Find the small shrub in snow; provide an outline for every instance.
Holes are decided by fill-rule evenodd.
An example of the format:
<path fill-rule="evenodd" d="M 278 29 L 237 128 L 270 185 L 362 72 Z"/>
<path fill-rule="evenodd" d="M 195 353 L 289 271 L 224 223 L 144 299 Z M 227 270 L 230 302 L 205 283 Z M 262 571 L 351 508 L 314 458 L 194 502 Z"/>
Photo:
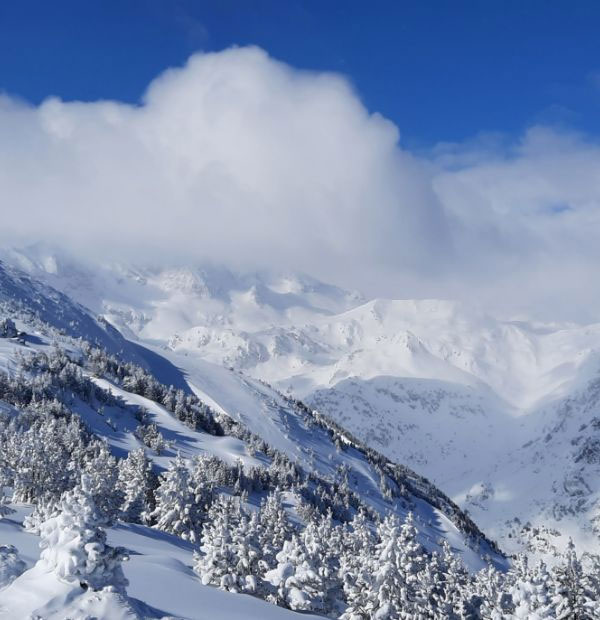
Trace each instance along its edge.
<path fill-rule="evenodd" d="M 5 495 L 3 489 L 0 489 L 0 520 L 9 514 L 13 513 L 14 511 L 8 504 L 8 500 Z"/>
<path fill-rule="evenodd" d="M 17 330 L 14 322 L 9 318 L 5 318 L 0 320 L 0 337 L 5 338 L 14 338 L 18 336 L 18 330 Z"/>
<path fill-rule="evenodd" d="M 16 578 L 23 573 L 26 567 L 25 563 L 19 558 L 18 553 L 15 547 L 11 545 L 0 545 L 0 589 L 8 585 Z"/>
<path fill-rule="evenodd" d="M 23 525 L 24 529 L 28 532 L 36 535 L 40 535 L 41 529 L 41 525 L 50 518 L 57 516 L 59 511 L 57 502 L 50 499 L 48 500 L 40 500 L 31 513 L 24 518 Z"/>
<path fill-rule="evenodd" d="M 150 424 L 140 424 L 137 428 L 135 434 L 143 444 L 155 452 L 159 455 L 169 447 L 169 443 L 164 438 L 162 434 L 158 429 L 158 428 L 155 422 Z"/>

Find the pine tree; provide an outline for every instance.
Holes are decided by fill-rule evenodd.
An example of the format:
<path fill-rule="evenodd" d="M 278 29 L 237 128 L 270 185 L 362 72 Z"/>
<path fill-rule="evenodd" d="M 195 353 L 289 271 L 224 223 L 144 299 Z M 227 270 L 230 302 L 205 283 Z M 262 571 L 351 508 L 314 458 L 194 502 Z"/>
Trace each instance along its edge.
<path fill-rule="evenodd" d="M 222 589 L 237 592 L 240 588 L 237 570 L 239 551 L 235 545 L 243 544 L 239 538 L 234 539 L 234 533 L 239 533 L 238 528 L 241 516 L 238 505 L 230 498 L 220 496 L 212 504 L 202 532 L 201 552 L 195 555 L 194 571 L 198 574 L 204 585 L 215 585 Z"/>
<path fill-rule="evenodd" d="M 277 563 L 276 556 L 283 548 L 284 541 L 291 539 L 293 529 L 289 522 L 287 515 L 283 506 L 281 489 L 277 488 L 271 492 L 261 504 L 259 516 L 259 545 L 262 552 L 262 557 L 264 565 L 264 572 L 276 567 Z"/>
<path fill-rule="evenodd" d="M 0 589 L 8 586 L 11 582 L 25 571 L 26 565 L 19 557 L 17 549 L 11 545 L 0 545 Z"/>
<path fill-rule="evenodd" d="M 324 601 L 325 595 L 323 581 L 318 571 L 318 567 L 311 564 L 311 557 L 301 539 L 294 534 L 291 539 L 284 542 L 283 549 L 276 555 L 278 566 L 265 574 L 265 579 L 275 587 L 276 593 L 274 599 L 277 603 L 288 607 L 293 610 L 304 611 L 322 611 L 325 605 Z"/>
<path fill-rule="evenodd" d="M 160 482 L 155 494 L 156 507 L 149 516 L 156 523 L 153 527 L 175 535 L 191 542 L 197 542 L 199 532 L 193 518 L 193 497 L 190 485 L 190 473 L 184 459 L 179 455 L 169 464 L 169 469 L 160 476 Z"/>
<path fill-rule="evenodd" d="M 99 589 L 109 585 L 123 587 L 127 584 L 121 569 L 122 551 L 109 547 L 106 543 L 106 534 L 104 530 L 107 521 L 95 505 L 89 477 L 84 474 L 81 478 L 81 484 L 70 491 L 64 493 L 58 504 L 59 513 L 43 523 L 40 528 L 41 541 L 40 545 L 42 549 L 40 561 L 55 572 L 59 578 L 69 582 L 77 581 L 94 589 Z"/>
<path fill-rule="evenodd" d="M 8 500 L 4 492 L 4 489 L 0 487 L 0 520 L 1 520 L 8 515 L 16 512 L 7 504 L 9 504 Z"/>
<path fill-rule="evenodd" d="M 593 620 L 598 617 L 598 592 L 593 590 L 591 578 L 584 573 L 572 540 L 569 540 L 568 546 L 561 564 L 554 569 L 554 590 L 552 598 L 552 612 L 558 620 Z"/>
<path fill-rule="evenodd" d="M 136 523 L 141 523 L 145 521 L 150 511 L 151 494 L 154 478 L 151 461 L 147 457 L 144 450 L 140 448 L 132 451 L 128 454 L 127 458 L 119 462 L 117 487 L 123 498 L 120 508 L 121 518 L 126 521 Z"/>
<path fill-rule="evenodd" d="M 111 453 L 106 441 L 97 441 L 92 445 L 93 455 L 85 464 L 84 471 L 87 475 L 89 487 L 96 506 L 110 522 L 114 521 L 118 516 L 123 497 L 118 485 L 118 478 L 119 472 L 116 459 Z"/>

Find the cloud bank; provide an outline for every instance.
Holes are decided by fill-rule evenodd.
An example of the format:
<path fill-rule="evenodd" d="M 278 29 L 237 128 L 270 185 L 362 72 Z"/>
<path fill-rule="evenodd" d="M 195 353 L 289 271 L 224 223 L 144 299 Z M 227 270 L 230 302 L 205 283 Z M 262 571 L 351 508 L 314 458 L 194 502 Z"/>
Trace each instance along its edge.
<path fill-rule="evenodd" d="M 93 259 L 175 264 L 209 260 L 242 269 L 276 268 L 301 271 L 373 294 L 394 297 L 455 297 L 479 301 L 509 312 L 531 311 L 559 318 L 600 318 L 600 294 L 595 292 L 594 275 L 599 256 L 600 148 L 578 135 L 533 127 L 512 145 L 492 137 L 461 145 L 440 145 L 428 153 L 414 154 L 401 147 L 397 126 L 379 115 L 368 113 L 350 84 L 340 75 L 302 72 L 269 58 L 260 48 L 243 48 L 192 56 L 184 67 L 167 71 L 151 83 L 139 107 L 106 100 L 88 103 L 49 99 L 36 108 L 6 96 L 0 99 L 0 189 L 2 200 L 1 244 L 17 246 L 42 241 Z"/>

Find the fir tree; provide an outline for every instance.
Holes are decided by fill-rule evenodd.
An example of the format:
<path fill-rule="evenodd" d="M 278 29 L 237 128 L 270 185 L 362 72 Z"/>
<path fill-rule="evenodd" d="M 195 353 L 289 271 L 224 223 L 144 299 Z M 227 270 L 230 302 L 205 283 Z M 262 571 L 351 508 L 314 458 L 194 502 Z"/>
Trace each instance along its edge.
<path fill-rule="evenodd" d="M 276 555 L 278 566 L 265 574 L 265 579 L 275 587 L 276 591 L 274 600 L 279 604 L 286 606 L 293 610 L 306 611 L 322 611 L 325 606 L 325 596 L 323 580 L 318 571 L 318 566 L 311 564 L 311 556 L 303 543 L 303 539 L 293 534 L 291 539 L 284 542 L 283 549 Z"/>
<path fill-rule="evenodd" d="M 560 620 L 594 620 L 600 610 L 598 604 L 598 592 L 594 590 L 590 577 L 584 573 L 572 540 L 569 541 L 563 561 L 554 571 L 554 592 L 552 598 L 552 610 L 555 617 Z"/>
<path fill-rule="evenodd" d="M 123 499 L 123 495 L 118 486 L 118 480 L 119 472 L 116 459 L 111 453 L 106 441 L 97 441 L 91 446 L 92 456 L 85 462 L 84 471 L 87 475 L 88 485 L 96 506 L 110 522 L 114 521 L 119 513 L 119 509 Z"/>
<path fill-rule="evenodd" d="M 151 505 L 151 494 L 154 478 L 151 461 L 147 457 L 142 448 L 131 451 L 126 459 L 119 461 L 117 486 L 122 495 L 123 499 L 120 509 L 121 518 L 126 521 L 136 523 L 142 523 L 147 519 Z"/>
<path fill-rule="evenodd" d="M 192 514 L 193 497 L 190 487 L 190 474 L 185 461 L 178 455 L 170 464 L 168 470 L 161 475 L 159 485 L 155 493 L 156 507 L 149 516 L 154 522 L 156 528 L 175 535 L 195 543 L 198 539 L 197 525 L 194 521 Z"/>
<path fill-rule="evenodd" d="M 99 589 L 109 585 L 123 587 L 127 584 L 121 569 L 122 554 L 120 550 L 107 546 L 104 528 L 107 520 L 96 507 L 93 497 L 89 477 L 84 474 L 81 478 L 81 485 L 63 494 L 58 504 L 59 513 L 46 521 L 40 526 L 41 548 L 40 561 L 55 572 L 58 577 L 68 582 L 77 581 L 94 589 Z"/>
<path fill-rule="evenodd" d="M 0 487 L 0 520 L 1 520 L 8 515 L 16 512 L 10 506 L 7 498 L 4 492 L 4 489 Z"/>
<path fill-rule="evenodd" d="M 240 517 L 239 507 L 229 498 L 220 495 L 213 503 L 209 511 L 207 520 L 202 531 L 201 553 L 195 555 L 194 571 L 198 574 L 204 585 L 215 585 L 222 589 L 232 591 L 239 591 L 240 585 L 237 572 L 238 552 L 235 547 L 241 540 L 234 541 L 234 532 L 240 533 L 238 528 Z"/>

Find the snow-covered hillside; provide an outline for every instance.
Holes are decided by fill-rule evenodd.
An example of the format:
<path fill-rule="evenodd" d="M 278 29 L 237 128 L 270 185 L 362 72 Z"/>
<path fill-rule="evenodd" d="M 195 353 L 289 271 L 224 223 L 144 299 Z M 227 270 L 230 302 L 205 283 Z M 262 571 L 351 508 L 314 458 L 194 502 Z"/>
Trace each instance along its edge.
<path fill-rule="evenodd" d="M 364 300 L 358 295 L 300 276 L 264 274 L 240 275 L 214 267 L 192 269 L 92 268 L 40 248 L 10 253 L 10 260 L 36 276 L 73 295 L 136 340 L 168 348 L 183 368 L 194 367 L 201 360 L 236 368 L 310 404 L 398 463 L 406 463 L 435 482 L 471 513 L 491 535 L 510 545 L 514 542 L 515 516 L 525 522 L 549 525 L 588 544 L 596 545 L 600 494 L 594 420 L 595 387 L 599 371 L 600 325 L 549 324 L 495 319 L 474 307 L 443 300 Z"/>
<path fill-rule="evenodd" d="M 0 619 L 13 620 L 33 617 L 45 620 L 63 620 L 67 618 L 95 618 L 105 620 L 137 619 L 141 617 L 208 618 L 219 620 L 238 618 L 281 620 L 295 618 L 297 614 L 246 595 L 232 596 L 215 588 L 202 587 L 192 569 L 194 546 L 176 537 L 141 525 L 119 524 L 108 530 L 108 543 L 126 548 L 129 558 L 124 564 L 124 574 L 129 583 L 127 590 L 127 599 L 114 592 L 82 592 L 79 585 L 70 585 L 60 581 L 52 572 L 37 564 L 40 554 L 39 537 L 24 530 L 19 525 L 32 508 L 20 507 L 11 517 L 0 521 L 0 545 L 9 542 L 17 548 L 28 569 L 5 590 L 0 589 Z M 304 614 L 302 618 L 316 618 Z"/>
<path fill-rule="evenodd" d="M 95 320 L 84 307 L 14 268 L 0 264 L 0 318 L 7 319 L 0 334 L 0 485 L 12 490 L 13 504 L 6 515 L 0 488 L 0 598 L 0 617 L 198 618 L 199 605 L 211 617 L 283 618 L 290 614 L 255 598 L 237 598 L 201 584 L 196 573 L 207 576 L 198 552 L 199 524 L 217 522 L 222 510 L 231 510 L 231 520 L 240 519 L 241 531 L 252 531 L 251 514 L 261 518 L 265 498 L 280 492 L 285 518 L 296 527 L 320 518 L 322 536 L 329 527 L 332 541 L 346 529 L 341 524 L 361 512 L 373 526 L 377 515 L 396 515 L 403 519 L 414 518 L 416 552 L 457 553 L 471 572 L 484 568 L 489 560 L 501 570 L 509 566 L 495 546 L 452 501 L 424 478 L 366 448 L 350 434 L 262 381 L 180 350 L 173 351 L 129 342 L 103 320 Z M 111 557 L 110 544 L 124 547 L 123 580 L 114 582 L 103 578 L 90 590 L 76 547 L 65 547 L 68 531 L 78 541 L 80 527 L 99 549 L 94 557 Z M 154 470 L 152 514 L 144 526 L 139 507 L 132 522 L 124 518 L 134 509 L 115 506 L 140 488 L 127 486 L 126 467 L 140 448 L 146 449 Z M 293 557 L 267 573 L 282 605 L 334 615 L 344 610 L 340 599 L 330 603 L 280 582 Z M 213 497 L 207 518 L 197 502 L 197 523 L 191 516 L 184 504 L 179 518 L 173 521 L 178 499 L 168 485 L 198 475 L 201 492 Z M 237 503 L 214 501 L 215 491 L 223 497 L 238 497 Z M 101 574 L 116 575 L 112 559 Z M 396 527 L 389 517 L 376 528 L 392 528 Z M 49 501 L 64 489 L 59 506 Z M 23 519 L 37 503 L 30 524 Z M 203 531 L 204 554 L 211 535 Z M 79 467 L 83 473 L 81 488 L 76 485 Z M 46 550 L 39 556 L 38 536 Z M 413 536 L 407 525 L 402 536 Z"/>

